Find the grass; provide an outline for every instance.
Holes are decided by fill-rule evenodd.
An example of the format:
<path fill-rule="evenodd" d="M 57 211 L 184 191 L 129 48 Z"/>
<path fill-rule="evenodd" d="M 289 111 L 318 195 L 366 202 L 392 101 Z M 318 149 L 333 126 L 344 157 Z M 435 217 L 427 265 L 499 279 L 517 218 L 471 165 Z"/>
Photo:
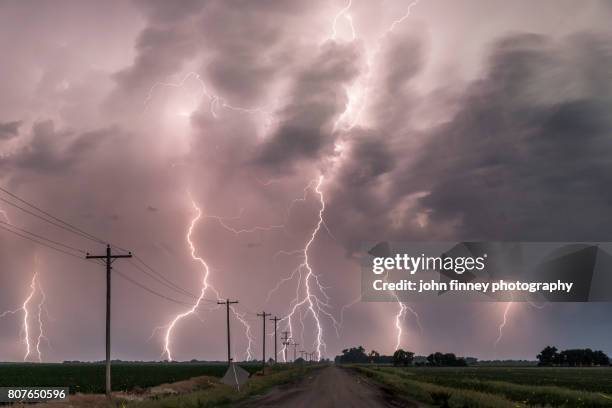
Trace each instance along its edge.
<path fill-rule="evenodd" d="M 0 386 L 18 386 L 22 387 L 35 386 L 46 386 L 69 387 L 71 393 L 103 393 L 105 381 L 105 368 L 104 364 L 84 363 L 46 364 L 0 364 Z M 193 377 L 206 375 L 216 377 L 222 377 L 228 367 L 223 364 L 195 363 L 113 363 L 112 370 L 112 387 L 114 391 L 129 391 L 137 387 L 144 388 L 166 383 L 185 380 Z M 260 369 L 261 365 L 244 364 L 243 368 L 252 373 Z"/>
<path fill-rule="evenodd" d="M 409 397 L 431 405 L 464 408 L 525 407 L 566 407 L 589 408 L 612 407 L 612 398 L 609 393 L 612 376 L 612 369 L 602 368 L 435 368 L 407 368 L 358 366 L 354 369 L 388 387 L 397 394 Z"/>
<path fill-rule="evenodd" d="M 255 376 L 238 391 L 234 388 L 223 384 L 219 384 L 214 387 L 204 390 L 185 394 L 177 396 L 172 396 L 130 403 L 124 406 L 128 408 L 206 408 L 230 406 L 251 397 L 262 394 L 272 387 L 278 385 L 293 382 L 301 378 L 310 371 L 314 367 L 279 367 L 273 369 L 265 376 Z"/>

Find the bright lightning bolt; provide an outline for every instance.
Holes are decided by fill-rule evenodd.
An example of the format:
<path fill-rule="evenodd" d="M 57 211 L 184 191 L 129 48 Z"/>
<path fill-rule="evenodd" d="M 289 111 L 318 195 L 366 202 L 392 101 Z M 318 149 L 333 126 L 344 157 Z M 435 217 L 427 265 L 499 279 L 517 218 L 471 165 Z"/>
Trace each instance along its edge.
<path fill-rule="evenodd" d="M 23 342 L 25 346 L 25 353 L 23 359 L 24 362 L 29 358 L 32 353 L 32 349 L 35 347 L 39 363 L 42 362 L 42 356 L 41 343 L 43 339 L 49 342 L 44 330 L 43 311 L 47 311 L 45 307 L 46 295 L 41 285 L 38 270 L 38 261 L 35 257 L 35 270 L 30 285 L 30 291 L 20 308 L 14 310 L 10 310 L 0 313 L 0 318 L 10 315 L 14 315 L 19 313 L 23 313 L 22 324 L 20 332 L 23 336 Z M 38 333 L 35 345 L 33 340 L 31 339 L 32 329 L 30 325 L 30 319 L 33 312 L 30 311 L 30 304 L 34 299 L 38 295 L 37 313 Z"/>
<path fill-rule="evenodd" d="M 385 33 L 385 35 L 388 34 L 394 30 L 396 26 L 400 24 L 405 20 L 410 17 L 412 10 L 419 2 L 419 0 L 415 0 L 408 5 L 406 13 L 401 17 L 393 22 L 390 26 Z"/>
<path fill-rule="evenodd" d="M 250 325 L 245 317 L 246 313 L 239 314 L 232 306 L 231 309 L 237 319 L 242 323 L 245 328 L 245 336 L 247 337 L 248 343 L 245 353 L 246 361 L 250 361 L 253 359 L 252 352 L 252 347 L 254 340 L 252 334 Z"/>
<path fill-rule="evenodd" d="M 164 349 L 162 355 L 166 355 L 169 361 L 173 361 L 171 346 L 171 340 L 173 332 L 176 326 L 182 319 L 195 314 L 203 301 L 206 301 L 205 296 L 209 288 L 214 294 L 217 300 L 221 298 L 218 292 L 209 282 L 210 268 L 206 261 L 200 256 L 197 253 L 196 247 L 192 239 L 193 231 L 203 215 L 201 209 L 192 198 L 191 202 L 195 215 L 190 222 L 186 235 L 186 240 L 189 250 L 192 259 L 202 267 L 202 285 L 200 294 L 195 303 L 191 308 L 186 311 L 176 315 L 167 325 L 160 327 L 166 329 L 164 337 Z M 235 316 L 245 328 L 245 333 L 248 343 L 246 354 L 248 360 L 252 359 L 252 354 L 251 347 L 253 342 L 253 338 L 251 334 L 251 328 L 249 324 L 246 320 L 244 314 L 239 314 L 233 307 L 231 309 Z M 160 328 L 158 326 L 153 333 Z"/>
<path fill-rule="evenodd" d="M 321 320 L 323 315 L 330 319 L 338 332 L 339 323 L 328 310 L 330 308 L 329 301 L 329 297 L 326 293 L 326 288 L 320 283 L 319 276 L 315 274 L 310 264 L 310 249 L 321 229 L 324 228 L 324 221 L 323 216 L 325 209 L 325 201 L 321 186 L 323 182 L 323 176 L 320 176 L 314 188 L 314 192 L 318 195 L 320 205 L 317 222 L 306 243 L 300 254 L 303 260 L 301 264 L 293 271 L 292 276 L 299 274 L 298 284 L 296 290 L 296 297 L 291 301 L 292 306 L 289 314 L 281 320 L 286 322 L 286 327 L 290 333 L 292 338 L 295 338 L 292 319 L 297 315 L 301 325 L 304 327 L 304 322 L 302 318 L 302 307 L 313 317 L 316 331 L 316 336 L 314 344 L 316 349 L 317 359 L 320 360 L 326 347 Z M 318 298 L 316 291 L 321 294 L 323 299 Z M 302 290 L 303 286 L 304 296 L 300 299 Z M 284 352 L 285 345 L 281 351 Z"/>
<path fill-rule="evenodd" d="M 42 315 L 45 309 L 46 295 L 42 287 L 38 281 L 38 287 L 40 295 L 40 300 L 38 306 L 38 317 L 37 315 L 39 333 L 37 338 L 36 347 L 39 362 L 42 362 L 41 341 L 44 339 L 48 344 L 49 340 L 44 333 L 44 327 Z"/>
<path fill-rule="evenodd" d="M 350 130 L 355 127 L 358 123 L 362 113 L 366 108 L 371 79 L 373 71 L 372 67 L 379 54 L 388 35 L 392 33 L 396 27 L 402 23 L 411 16 L 412 10 L 419 2 L 419 0 L 413 0 L 407 7 L 405 14 L 393 21 L 383 34 L 378 38 L 378 45 L 374 51 L 367 58 L 368 73 L 362 84 L 363 85 L 356 84 L 347 92 L 348 98 L 348 102 L 345 110 L 334 124 L 334 131 L 340 128 L 340 124 L 344 124 L 343 129 Z M 351 5 L 351 1 L 334 19 L 332 40 L 335 39 L 337 21 L 340 16 L 347 12 Z M 355 29 L 352 23 L 352 18 L 348 16 L 353 32 L 353 41 L 356 37 Z M 358 102 L 359 98 L 362 101 Z"/>
<path fill-rule="evenodd" d="M 378 41 L 378 45 L 375 51 L 367 57 L 368 73 L 361 87 L 358 83 L 349 90 L 347 90 L 348 102 L 344 111 L 338 118 L 334 124 L 333 131 L 339 129 L 341 124 L 345 123 L 344 130 L 350 130 L 356 126 L 362 113 L 366 107 L 367 103 L 367 99 L 372 73 L 372 67 L 374 62 L 382 48 L 383 42 L 392 31 L 400 24 L 410 17 L 412 10 L 419 2 L 419 0 L 415 0 L 410 2 L 404 15 L 393 21 Z M 403 332 L 401 323 L 408 311 L 413 314 L 419 327 L 422 330 L 418 313 L 409 306 L 399 300 L 396 294 L 397 301 L 399 308 L 395 318 L 395 325 L 397 332 L 395 350 L 400 347 Z M 336 14 L 332 26 L 332 34 L 331 39 L 334 40 L 337 36 L 337 24 L 339 19 L 348 12 L 352 4 L 352 0 L 349 0 L 348 4 Z M 353 34 L 353 40 L 357 37 L 352 20 L 347 14 Z M 340 154 L 342 150 L 341 144 L 337 143 L 336 147 Z M 355 303 L 343 306 L 342 312 Z M 356 101 L 358 97 L 358 93 L 361 100 L 359 108 Z M 356 88 L 363 88 L 359 93 Z M 352 120 L 348 117 L 353 116 Z"/>
<path fill-rule="evenodd" d="M 203 272 L 202 286 L 199 297 L 197 299 L 195 304 L 188 310 L 175 316 L 173 320 L 168 324 L 164 339 L 164 353 L 168 358 L 168 360 L 172 361 L 171 340 L 172 333 L 177 323 L 186 317 L 195 313 L 204 298 L 209 285 L 208 279 L 210 272 L 209 266 L 204 259 L 197 255 L 195 246 L 192 240 L 192 234 L 196 225 L 202 216 L 201 210 L 192 199 L 192 205 L 195 212 L 195 216 L 190 222 L 186 236 L 186 240 L 189 248 L 192 259 L 201 265 Z M 218 299 L 219 297 L 215 290 Z"/>
<path fill-rule="evenodd" d="M 333 20 L 332 27 L 332 33 L 330 37 L 331 40 L 336 40 L 338 34 L 337 27 L 340 18 L 344 17 L 348 22 L 351 29 L 352 35 L 352 41 L 356 40 L 356 32 L 354 27 L 352 18 L 350 15 L 346 14 L 352 5 L 352 0 L 348 0 L 347 5 L 338 12 L 335 16 Z"/>

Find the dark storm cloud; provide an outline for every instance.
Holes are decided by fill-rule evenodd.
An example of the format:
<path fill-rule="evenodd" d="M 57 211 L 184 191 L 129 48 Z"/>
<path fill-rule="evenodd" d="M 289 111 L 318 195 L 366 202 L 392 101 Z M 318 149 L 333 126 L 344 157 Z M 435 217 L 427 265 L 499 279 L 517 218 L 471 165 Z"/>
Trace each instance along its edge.
<path fill-rule="evenodd" d="M 368 106 L 372 120 L 368 125 L 355 128 L 343 136 L 347 151 L 342 153 L 341 164 L 335 177 L 331 180 L 330 204 L 328 211 L 329 222 L 342 238 L 345 246 L 349 252 L 358 249 L 364 241 L 380 239 L 405 239 L 418 237 L 419 233 L 413 224 L 401 222 L 398 212 L 409 213 L 415 210 L 411 206 L 403 207 L 405 200 L 409 200 L 414 191 L 405 191 L 406 184 L 402 182 L 407 159 L 413 156 L 413 145 L 409 141 L 419 134 L 412 129 L 412 112 L 419 101 L 412 87 L 416 78 L 425 64 L 425 54 L 427 50 L 420 36 L 394 32 L 389 39 L 389 44 L 381 50 L 374 69 L 378 69 L 371 81 L 378 85 L 371 87 Z"/>
<path fill-rule="evenodd" d="M 560 43 L 542 36 L 514 36 L 499 42 L 492 53 L 485 76 L 471 85 L 461 102 L 463 107 L 452 121 L 433 134 L 416 165 L 411 170 L 412 182 L 431 192 L 421 200 L 421 205 L 430 210 L 432 222 L 460 219 L 456 234 L 460 237 L 484 239 L 551 240 L 610 240 L 612 223 L 607 215 L 612 209 L 612 193 L 609 188 L 612 178 L 612 115 L 609 109 L 612 98 L 610 87 L 612 60 L 609 38 L 592 35 L 571 37 Z M 545 89 L 538 83 L 538 78 L 558 74 Z M 557 73 L 553 67 L 563 61 L 568 72 Z M 545 94 L 560 91 L 559 95 L 545 101 Z"/>
<path fill-rule="evenodd" d="M 19 132 L 19 128 L 23 121 L 10 121 L 8 122 L 0 122 L 0 140 L 8 140 L 18 136 Z"/>
<path fill-rule="evenodd" d="M 408 64 L 400 54 L 395 53 L 398 63 L 387 63 L 382 83 L 388 83 L 387 89 L 381 88 L 372 112 L 377 127 L 354 131 L 347 140 L 347 150 L 332 190 L 328 214 L 332 227 L 344 240 L 349 250 L 356 249 L 363 240 L 382 239 L 401 240 L 428 239 L 541 240 L 609 240 L 612 223 L 606 215 L 612 210 L 612 193 L 608 187 L 612 181 L 612 116 L 609 109 L 612 98 L 610 85 L 612 60 L 609 37 L 590 34 L 576 35 L 560 40 L 530 34 L 508 36 L 493 45 L 481 77 L 470 84 L 459 99 L 458 111 L 447 123 L 429 132 L 416 131 L 410 127 L 412 108 L 418 101 L 410 90 L 410 81 L 422 65 L 417 51 L 409 53 L 416 58 Z M 413 43 L 413 51 L 422 48 Z"/>
<path fill-rule="evenodd" d="M 291 92 L 290 100 L 285 108 L 280 112 L 278 129 L 263 146 L 257 161 L 267 166 L 281 168 L 293 165 L 301 159 L 316 159 L 329 154 L 334 141 L 332 134 L 334 121 L 345 108 L 348 100 L 344 86 L 359 73 L 359 52 L 353 45 L 343 46 L 331 42 L 323 46 L 322 52 L 299 74 Z"/>
<path fill-rule="evenodd" d="M 94 153 L 97 147 L 109 138 L 116 129 L 104 129 L 75 134 L 69 131 L 57 131 L 53 121 L 44 121 L 33 124 L 30 143 L 14 153 L 0 160 L 1 164 L 6 168 L 17 171 L 45 174 L 61 173 L 71 169 L 76 165 L 86 160 L 88 156 Z"/>
<path fill-rule="evenodd" d="M 136 57 L 130 66 L 114 74 L 114 78 L 119 88 L 112 94 L 111 101 L 122 101 L 126 94 L 132 92 L 139 98 L 143 98 L 152 85 L 181 70 L 184 64 L 197 55 L 201 48 L 202 38 L 198 36 L 195 23 L 195 19 L 200 11 L 207 5 L 206 1 L 189 1 L 176 3 L 161 1 L 145 1 L 137 2 L 147 17 L 146 27 L 139 34 L 135 45 Z"/>
<path fill-rule="evenodd" d="M 116 74 L 115 77 L 120 87 L 126 90 L 138 90 L 149 89 L 153 84 L 178 71 L 189 58 L 195 55 L 199 45 L 187 28 L 176 26 L 169 27 L 150 27 L 141 32 L 136 47 L 138 55 L 132 66 Z"/>

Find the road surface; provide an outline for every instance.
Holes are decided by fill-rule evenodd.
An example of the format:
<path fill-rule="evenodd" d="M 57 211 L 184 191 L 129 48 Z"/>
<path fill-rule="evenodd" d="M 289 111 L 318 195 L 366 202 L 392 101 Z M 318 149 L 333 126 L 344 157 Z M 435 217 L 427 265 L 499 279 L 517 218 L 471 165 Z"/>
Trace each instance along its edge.
<path fill-rule="evenodd" d="M 313 407 L 322 408 L 334 407 L 349 408 L 408 407 L 419 407 L 416 404 L 404 401 L 399 401 L 383 390 L 369 381 L 351 371 L 333 366 L 310 372 L 300 383 L 276 388 L 263 396 L 247 402 L 239 407 L 311 408 Z"/>

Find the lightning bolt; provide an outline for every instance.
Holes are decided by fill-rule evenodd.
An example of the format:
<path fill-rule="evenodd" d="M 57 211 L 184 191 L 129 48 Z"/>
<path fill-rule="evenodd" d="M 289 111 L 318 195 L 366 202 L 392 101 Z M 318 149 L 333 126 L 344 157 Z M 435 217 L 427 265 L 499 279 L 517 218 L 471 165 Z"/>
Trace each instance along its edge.
<path fill-rule="evenodd" d="M 497 346 L 502 339 L 503 337 L 503 330 L 507 323 L 508 314 L 513 304 L 513 302 L 507 302 L 503 313 L 503 319 L 499 326 L 498 327 L 498 336 L 494 344 L 494 347 L 498 347 Z"/>
<path fill-rule="evenodd" d="M 337 27 L 339 21 L 343 16 L 348 22 L 349 26 L 351 30 L 352 36 L 351 41 L 354 41 L 356 38 L 356 31 L 353 22 L 352 17 L 348 13 L 348 12 L 352 5 L 352 0 L 349 0 L 346 6 L 339 11 L 335 16 L 333 20 L 332 27 L 332 33 L 330 37 L 331 40 L 336 40 L 338 34 Z"/>
<path fill-rule="evenodd" d="M 280 321 L 285 323 L 286 330 L 288 330 L 292 338 L 294 338 L 293 319 L 297 316 L 303 328 L 304 322 L 302 316 L 303 309 L 312 316 L 314 323 L 316 334 L 314 344 L 318 361 L 326 350 L 326 345 L 324 338 L 323 327 L 321 321 L 323 315 L 331 320 L 338 334 L 339 323 L 329 311 L 331 307 L 329 303 L 329 297 L 326 292 L 326 289 L 321 283 L 318 276 L 313 270 L 310 264 L 310 249 L 321 229 L 325 228 L 323 215 L 325 211 L 325 202 L 323 193 L 321 188 L 324 178 L 320 176 L 314 187 L 314 191 L 319 199 L 320 206 L 318 214 L 317 222 L 300 254 L 300 256 L 303 260 L 291 274 L 293 276 L 300 275 L 296 287 L 296 297 L 290 302 L 290 312 Z M 322 299 L 316 294 L 318 293 L 324 298 Z M 284 354 L 285 345 L 281 351 Z"/>
<path fill-rule="evenodd" d="M 353 87 L 347 90 L 348 101 L 345 110 L 338 118 L 334 124 L 333 131 L 334 132 L 341 128 L 346 131 L 353 129 L 358 123 L 362 113 L 365 109 L 367 105 L 367 100 L 371 82 L 374 62 L 378 57 L 383 45 L 389 34 L 393 32 L 397 26 L 401 24 L 410 17 L 412 10 L 419 2 L 419 0 L 414 0 L 409 3 L 405 13 L 397 19 L 393 21 L 378 40 L 378 45 L 373 53 L 369 54 L 367 58 L 367 74 L 362 87 L 357 80 Z M 408 311 L 414 316 L 421 331 L 422 329 L 418 313 L 408 305 L 400 301 L 398 297 L 394 293 L 399 308 L 395 317 L 396 337 L 395 351 L 401 344 L 403 332 L 401 323 L 405 317 Z M 337 25 L 340 18 L 347 13 L 352 4 L 352 0 L 349 0 L 346 6 L 338 12 L 333 20 L 331 40 L 335 40 L 337 36 Z M 340 157 L 344 149 L 341 141 L 338 141 L 335 146 L 335 150 Z M 356 34 L 352 19 L 349 19 L 353 35 L 353 41 L 356 38 Z M 342 307 L 342 313 L 357 302 L 353 302 Z M 358 103 L 359 95 L 362 100 Z M 349 117 L 353 115 L 352 121 Z M 346 126 L 341 126 L 344 122 Z M 339 163 L 340 158 L 336 159 Z"/>
<path fill-rule="evenodd" d="M 415 0 L 408 4 L 407 10 L 403 16 L 402 16 L 398 19 L 392 22 L 392 23 L 386 31 L 385 34 L 386 35 L 390 33 L 394 30 L 397 25 L 401 24 L 405 20 L 411 16 L 412 10 L 419 2 L 419 0 Z"/>
<path fill-rule="evenodd" d="M 209 283 L 210 268 L 206 261 L 202 257 L 197 254 L 197 250 L 192 238 L 193 232 L 196 226 L 203 216 L 202 211 L 193 198 L 189 195 L 192 207 L 195 214 L 189 224 L 185 237 L 191 258 L 200 265 L 202 272 L 202 280 L 200 294 L 193 306 L 186 311 L 178 314 L 166 325 L 161 327 L 155 328 L 153 334 L 160 329 L 165 329 L 164 342 L 162 356 L 166 356 L 170 362 L 173 360 L 172 353 L 172 338 L 173 332 L 179 322 L 191 315 L 195 315 L 203 302 L 207 302 L 216 303 L 216 301 L 221 299 L 219 292 Z M 252 353 L 251 349 L 253 341 L 251 333 L 251 328 L 244 314 L 239 314 L 233 307 L 231 309 L 234 315 L 245 328 L 245 333 L 248 343 L 246 354 L 248 360 L 252 359 Z M 205 296 L 210 289 L 214 294 L 217 300 L 206 299 Z"/>
<path fill-rule="evenodd" d="M 257 226 L 249 228 L 235 228 L 230 226 L 227 221 L 240 219 L 245 209 L 241 209 L 239 215 L 232 217 L 223 217 L 215 215 L 207 215 L 206 217 L 216 220 L 223 228 L 232 233 L 238 235 L 238 234 L 251 233 L 261 231 L 271 231 L 277 229 L 281 229 L 286 228 L 284 224 L 271 225 L 267 226 Z"/>
<path fill-rule="evenodd" d="M 508 319 L 509 312 L 514 303 L 515 302 L 508 302 L 505 307 L 502 317 L 502 321 L 498 327 L 498 336 L 493 344 L 495 349 L 503 338 L 503 331 L 507 323 Z M 539 305 L 527 299 L 526 303 L 532 307 L 540 310 L 547 306 L 545 304 Z"/>
<path fill-rule="evenodd" d="M 43 358 L 41 348 L 41 343 L 43 339 L 49 342 L 44 330 L 43 313 L 46 309 L 45 303 L 46 301 L 46 296 L 39 279 L 38 268 L 38 260 L 35 256 L 35 270 L 30 285 L 30 290 L 23 303 L 18 309 L 5 311 L 0 314 L 0 318 L 10 315 L 14 315 L 19 313 L 23 313 L 22 323 L 20 333 L 23 337 L 22 340 L 25 346 L 25 353 L 22 361 L 26 361 L 32 353 L 32 349 L 35 348 L 38 356 L 38 361 L 41 362 Z M 38 334 L 35 345 L 31 337 L 32 331 L 30 325 L 30 319 L 33 312 L 30 311 L 30 304 L 38 293 L 39 298 L 37 306 L 37 311 Z"/>
<path fill-rule="evenodd" d="M 173 331 L 177 324 L 183 319 L 195 313 L 204 299 L 206 292 L 210 286 L 208 280 L 210 273 L 210 268 L 203 258 L 197 255 L 195 246 L 192 240 L 193 231 L 196 225 L 202 216 L 202 211 L 193 199 L 191 201 L 195 214 L 194 218 L 190 221 L 186 236 L 186 241 L 188 245 L 191 257 L 195 261 L 201 265 L 203 274 L 202 277 L 202 285 L 199 296 L 193 306 L 186 311 L 175 316 L 171 322 L 166 327 L 166 332 L 164 338 L 164 353 L 170 361 L 172 361 L 171 340 Z M 220 295 L 212 288 L 218 299 Z"/>
<path fill-rule="evenodd" d="M 245 335 L 248 341 L 247 347 L 245 353 L 246 361 L 250 361 L 253 359 L 252 350 L 252 346 L 254 342 L 254 339 L 252 335 L 251 328 L 249 322 L 245 319 L 246 313 L 238 313 L 232 306 L 231 309 L 235 317 L 242 323 L 245 328 Z"/>
<path fill-rule="evenodd" d="M 341 129 L 348 131 L 354 128 L 358 123 L 362 113 L 366 109 L 373 71 L 372 67 L 379 54 L 382 49 L 384 43 L 388 37 L 395 29 L 399 25 L 411 16 L 414 7 L 419 4 L 419 0 L 413 0 L 408 5 L 405 13 L 399 18 L 393 21 L 379 38 L 375 50 L 367 56 L 367 73 L 362 86 L 357 81 L 353 87 L 347 90 L 348 102 L 345 111 L 338 118 L 334 125 L 333 130 Z M 336 27 L 337 21 L 343 14 L 347 12 L 351 5 L 351 1 L 349 0 L 349 4 L 337 15 L 334 21 L 331 40 L 334 40 L 336 35 Z M 356 32 L 351 20 L 349 18 L 353 32 L 353 41 L 356 37 Z M 353 115 L 352 121 L 349 117 Z M 345 126 L 341 126 L 344 122 Z"/>
<path fill-rule="evenodd" d="M 38 281 L 38 287 L 40 294 L 40 300 L 38 304 L 38 313 L 37 318 L 39 331 L 36 344 L 36 349 L 38 357 L 39 362 L 42 362 L 41 342 L 44 340 L 49 344 L 49 340 L 44 333 L 44 325 L 42 316 L 44 311 L 46 311 L 46 305 L 45 307 L 46 299 L 46 294 L 41 285 Z"/>
<path fill-rule="evenodd" d="M 419 315 L 412 307 L 405 303 L 400 301 L 398 296 L 394 294 L 396 298 L 399 308 L 395 320 L 395 326 L 397 330 L 395 350 L 399 349 L 401 345 L 402 336 L 403 334 L 402 323 L 406 315 L 409 311 L 413 316 L 420 331 L 422 332 L 422 328 Z"/>
<path fill-rule="evenodd" d="M 249 108 L 231 105 L 224 100 L 221 96 L 211 93 L 200 75 L 194 72 L 188 72 L 179 82 L 156 82 L 150 89 L 144 101 L 144 107 L 145 111 L 150 103 L 153 99 L 157 89 L 166 87 L 179 89 L 184 88 L 189 80 L 194 80 L 198 83 L 199 91 L 193 94 L 192 97 L 194 104 L 192 111 L 195 111 L 201 100 L 208 99 L 209 105 L 209 110 L 214 119 L 218 118 L 218 109 L 224 109 L 231 110 L 239 113 L 250 114 L 262 113 L 270 116 L 270 112 L 263 107 Z M 184 116 L 189 116 L 189 114 L 181 113 Z"/>

